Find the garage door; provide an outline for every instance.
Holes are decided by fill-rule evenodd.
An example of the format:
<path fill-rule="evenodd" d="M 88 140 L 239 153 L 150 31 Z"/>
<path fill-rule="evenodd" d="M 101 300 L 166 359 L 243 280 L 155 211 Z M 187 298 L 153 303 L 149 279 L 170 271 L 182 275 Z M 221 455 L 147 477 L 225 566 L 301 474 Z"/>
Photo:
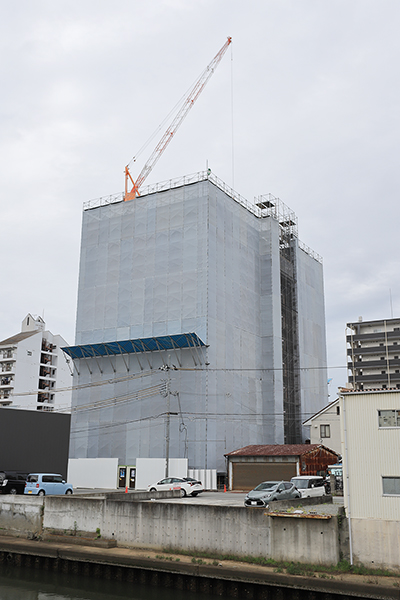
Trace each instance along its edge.
<path fill-rule="evenodd" d="M 287 481 L 297 474 L 296 467 L 296 463 L 245 463 L 232 463 L 233 467 L 233 473 L 232 490 L 238 490 L 249 491 L 263 481 L 274 480 L 285 480 Z"/>

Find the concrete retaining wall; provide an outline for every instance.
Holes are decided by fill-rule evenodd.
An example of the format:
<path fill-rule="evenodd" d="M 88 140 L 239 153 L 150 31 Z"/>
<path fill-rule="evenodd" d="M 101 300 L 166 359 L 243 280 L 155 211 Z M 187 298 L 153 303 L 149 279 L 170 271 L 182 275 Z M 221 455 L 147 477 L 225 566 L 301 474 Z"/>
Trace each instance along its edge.
<path fill-rule="evenodd" d="M 0 507 L 0 532 L 4 535 L 24 535 L 25 537 L 33 533 L 39 533 L 42 529 L 42 520 L 44 499 L 41 497 L 28 497 L 17 495 L 6 495 L 1 498 Z"/>
<path fill-rule="evenodd" d="M 351 519 L 352 536 L 353 544 L 353 557 L 355 564 L 362 564 L 367 567 L 400 570 L 400 522 L 396 521 L 363 519 Z"/>
<path fill-rule="evenodd" d="M 336 516 L 329 519 L 310 519 L 271 517 L 263 510 L 247 510 L 241 507 L 208 506 L 150 502 L 112 501 L 105 498 L 63 497 L 46 497 L 43 527 L 48 530 L 74 530 L 94 532 L 99 528 L 103 537 L 116 539 L 119 545 L 134 547 L 146 547 L 162 550 L 182 549 L 186 551 L 215 553 L 219 554 L 261 556 L 274 559 L 319 564 L 337 564 L 340 555 L 338 524 Z"/>

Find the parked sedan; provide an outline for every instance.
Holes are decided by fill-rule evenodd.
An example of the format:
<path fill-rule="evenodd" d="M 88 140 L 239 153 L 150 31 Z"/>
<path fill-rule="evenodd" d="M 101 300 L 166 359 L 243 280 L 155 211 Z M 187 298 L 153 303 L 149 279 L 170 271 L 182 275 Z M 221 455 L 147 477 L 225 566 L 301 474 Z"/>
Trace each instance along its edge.
<path fill-rule="evenodd" d="M 244 503 L 246 507 L 265 507 L 272 501 L 293 499 L 302 497 L 301 495 L 293 483 L 282 481 L 267 481 L 261 483 L 246 495 Z"/>
<path fill-rule="evenodd" d="M 180 490 L 181 494 L 181 497 L 190 496 L 188 495 L 195 496 L 204 491 L 202 483 L 196 480 L 192 480 L 188 478 L 169 477 L 164 479 L 163 479 L 157 483 L 149 485 L 147 489 L 149 491 L 159 491 Z"/>

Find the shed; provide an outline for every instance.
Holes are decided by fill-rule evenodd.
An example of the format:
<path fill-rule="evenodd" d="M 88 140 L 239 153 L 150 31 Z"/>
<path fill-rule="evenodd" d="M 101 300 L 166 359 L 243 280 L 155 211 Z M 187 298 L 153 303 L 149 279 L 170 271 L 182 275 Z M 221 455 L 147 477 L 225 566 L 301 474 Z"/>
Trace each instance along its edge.
<path fill-rule="evenodd" d="M 225 454 L 228 464 L 229 488 L 233 490 L 242 490 L 247 491 L 252 489 L 262 481 L 271 480 L 288 480 L 297 475 L 324 475 L 328 466 L 337 462 L 339 454 L 321 444 L 284 444 L 282 445 L 250 445 Z"/>

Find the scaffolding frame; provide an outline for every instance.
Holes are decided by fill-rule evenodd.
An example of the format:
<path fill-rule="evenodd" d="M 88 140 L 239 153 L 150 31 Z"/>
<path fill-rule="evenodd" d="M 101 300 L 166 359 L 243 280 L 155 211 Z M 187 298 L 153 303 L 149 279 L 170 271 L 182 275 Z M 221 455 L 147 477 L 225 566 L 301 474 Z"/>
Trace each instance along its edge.
<path fill-rule="evenodd" d="M 301 416 L 301 393 L 298 314 L 296 250 L 299 246 L 298 233 L 298 219 L 295 213 L 278 198 L 269 193 L 258 197 L 257 205 L 261 210 L 264 217 L 270 217 L 279 223 L 280 284 L 281 290 L 281 321 L 282 355 L 283 402 L 284 418 L 284 443 L 289 444 L 295 444 L 302 443 Z"/>

